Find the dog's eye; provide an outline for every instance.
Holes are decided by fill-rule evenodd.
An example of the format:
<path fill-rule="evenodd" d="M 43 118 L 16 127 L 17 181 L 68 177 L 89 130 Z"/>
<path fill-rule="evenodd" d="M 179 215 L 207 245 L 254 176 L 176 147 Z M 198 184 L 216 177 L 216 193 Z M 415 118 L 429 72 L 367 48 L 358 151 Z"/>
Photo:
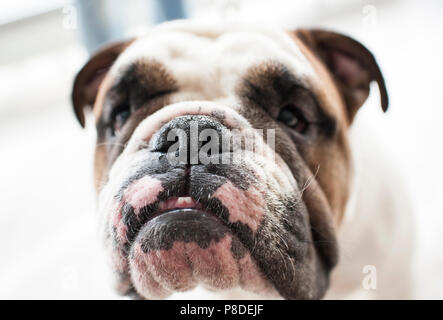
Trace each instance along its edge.
<path fill-rule="evenodd" d="M 130 116 L 131 114 L 129 107 L 130 106 L 122 106 L 117 109 L 114 113 L 113 120 L 113 128 L 115 133 L 119 132 L 122 128 Z"/>
<path fill-rule="evenodd" d="M 279 114 L 277 118 L 277 120 L 283 123 L 287 126 L 300 133 L 304 133 L 308 127 L 308 123 L 301 113 L 299 112 L 295 106 L 291 105 L 286 105 L 281 108 Z"/>

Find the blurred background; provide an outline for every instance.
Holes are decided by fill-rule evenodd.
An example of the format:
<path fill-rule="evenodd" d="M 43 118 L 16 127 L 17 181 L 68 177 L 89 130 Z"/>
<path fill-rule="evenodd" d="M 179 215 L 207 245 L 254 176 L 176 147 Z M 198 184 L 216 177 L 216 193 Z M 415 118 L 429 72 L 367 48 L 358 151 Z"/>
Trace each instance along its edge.
<path fill-rule="evenodd" d="M 410 190 L 415 213 L 417 232 L 415 267 L 417 276 L 416 298 L 443 299 L 443 182 L 443 92 L 442 88 L 443 54 L 443 1 L 383 0 L 313 0 L 309 1 L 257 0 L 186 0 L 178 7 L 176 1 L 163 1 L 162 5 L 151 0 L 109 1 L 15 0 L 0 4 L 0 299 L 63 299 L 67 298 L 82 299 L 118 298 L 110 288 L 107 271 L 96 228 L 92 165 L 95 132 L 91 118 L 83 131 L 76 121 L 70 105 L 70 92 L 74 76 L 96 45 L 105 40 L 140 34 L 154 24 L 180 16 L 202 20 L 246 21 L 257 24 L 269 23 L 288 28 L 307 26 L 325 27 L 348 34 L 358 39 L 374 52 L 385 75 L 391 100 L 390 111 L 384 115 L 378 106 L 378 95 L 375 89 L 357 117 L 372 117 L 377 126 L 375 131 L 389 156 L 395 161 Z M 94 26 L 95 21 L 105 28 Z"/>

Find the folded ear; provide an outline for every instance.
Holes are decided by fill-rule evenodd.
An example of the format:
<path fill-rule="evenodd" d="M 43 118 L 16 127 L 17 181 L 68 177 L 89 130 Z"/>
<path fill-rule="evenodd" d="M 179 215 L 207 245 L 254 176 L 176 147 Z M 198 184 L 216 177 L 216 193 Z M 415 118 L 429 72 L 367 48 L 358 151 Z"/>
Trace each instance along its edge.
<path fill-rule="evenodd" d="M 381 99 L 381 106 L 384 112 L 388 107 L 388 96 L 383 76 L 377 63 L 371 52 L 359 42 L 347 36 L 333 32 L 317 29 L 299 29 L 294 32 L 298 38 L 315 53 L 330 71 L 334 77 L 338 86 L 342 93 L 348 109 L 348 114 L 351 122 L 360 107 L 365 101 L 369 94 L 369 86 L 372 81 L 377 81 Z"/>
<path fill-rule="evenodd" d="M 123 50 L 133 41 L 131 40 L 127 41 L 113 43 L 103 47 L 99 51 L 94 54 L 78 73 L 75 78 L 72 94 L 72 101 L 75 114 L 82 127 L 85 127 L 85 118 L 84 111 L 85 107 L 93 107 L 99 87 L 112 64 Z"/>

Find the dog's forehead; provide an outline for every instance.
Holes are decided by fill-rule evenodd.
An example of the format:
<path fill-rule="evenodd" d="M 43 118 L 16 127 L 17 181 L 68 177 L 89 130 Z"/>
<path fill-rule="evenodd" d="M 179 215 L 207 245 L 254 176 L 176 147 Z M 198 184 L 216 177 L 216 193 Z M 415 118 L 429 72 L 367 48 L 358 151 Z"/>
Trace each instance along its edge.
<path fill-rule="evenodd" d="M 215 83 L 224 84 L 224 89 L 230 91 L 238 78 L 244 76 L 248 68 L 271 60 L 276 61 L 284 65 L 301 80 L 314 77 L 315 73 L 309 61 L 297 45 L 286 32 L 273 28 L 253 28 L 246 26 L 209 26 L 181 22 L 165 24 L 152 29 L 149 33 L 133 42 L 121 55 L 117 60 L 111 70 L 111 74 L 115 76 L 131 64 L 142 59 L 150 59 L 161 63 L 170 71 L 181 87 L 197 82 L 211 84 L 213 87 Z"/>

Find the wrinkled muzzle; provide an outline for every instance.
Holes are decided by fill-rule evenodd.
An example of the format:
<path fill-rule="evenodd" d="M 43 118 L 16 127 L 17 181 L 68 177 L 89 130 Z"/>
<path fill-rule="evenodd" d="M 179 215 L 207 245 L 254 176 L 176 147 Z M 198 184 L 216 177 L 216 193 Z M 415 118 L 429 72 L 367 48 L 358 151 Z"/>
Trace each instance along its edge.
<path fill-rule="evenodd" d="M 258 294 L 280 296 L 287 298 L 316 298 L 322 295 L 327 285 L 316 274 L 324 268 L 315 251 L 310 229 L 308 213 L 297 184 L 292 173 L 266 140 L 272 140 L 272 132 L 263 133 L 251 128 L 247 121 L 230 109 L 206 104 L 192 106 L 179 104 L 166 107 L 141 122 L 128 144 L 111 169 L 108 182 L 100 196 L 100 207 L 107 247 L 116 277 L 118 291 L 124 295 L 135 291 L 140 297 L 152 299 L 163 298 L 174 292 L 189 290 L 198 285 L 215 290 L 239 287 Z"/>

